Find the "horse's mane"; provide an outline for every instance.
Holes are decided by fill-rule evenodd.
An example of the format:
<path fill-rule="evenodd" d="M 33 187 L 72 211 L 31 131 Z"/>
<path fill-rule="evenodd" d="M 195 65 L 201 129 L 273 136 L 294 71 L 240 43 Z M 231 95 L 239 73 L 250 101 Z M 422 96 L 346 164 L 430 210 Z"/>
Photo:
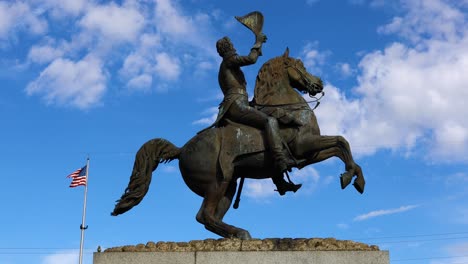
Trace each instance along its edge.
<path fill-rule="evenodd" d="M 284 56 L 279 56 L 271 59 L 262 65 L 257 76 L 255 88 L 255 97 L 263 96 L 263 94 L 257 94 L 258 92 L 263 91 L 265 87 L 276 87 L 281 80 L 283 76 L 286 72 L 284 69 Z"/>
<path fill-rule="evenodd" d="M 289 83 L 289 77 L 285 66 L 285 62 L 289 62 L 289 60 L 294 60 L 285 54 L 271 59 L 262 65 L 257 76 L 254 93 L 254 101 L 259 104 L 280 104 L 289 103 L 289 101 L 295 102 L 301 99 L 295 98 L 299 96 L 292 88 Z"/>

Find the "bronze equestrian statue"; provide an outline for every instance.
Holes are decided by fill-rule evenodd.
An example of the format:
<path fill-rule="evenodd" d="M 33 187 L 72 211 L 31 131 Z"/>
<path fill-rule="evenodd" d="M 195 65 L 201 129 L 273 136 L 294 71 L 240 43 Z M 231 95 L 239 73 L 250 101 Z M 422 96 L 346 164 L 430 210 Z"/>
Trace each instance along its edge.
<path fill-rule="evenodd" d="M 241 124 L 257 128 L 263 131 L 267 145 L 273 158 L 274 164 L 276 171 L 272 176 L 273 181 L 277 187 L 278 192 L 283 196 L 287 190 L 295 192 L 302 186 L 286 182 L 283 178 L 282 174 L 286 172 L 296 163 L 284 153 L 282 140 L 280 134 L 278 119 L 254 107 L 250 106 L 246 89 L 246 81 L 243 73 L 241 67 L 253 64 L 257 61 L 262 45 L 266 40 L 266 36 L 262 33 L 250 52 L 248 56 L 239 56 L 229 38 L 225 37 L 217 41 L 216 45 L 218 53 L 223 59 L 220 66 L 218 78 L 221 89 L 224 95 L 224 99 L 220 106 L 220 111 L 218 117 L 213 126 L 220 127 L 224 126 L 223 122 L 227 119 Z"/>
<path fill-rule="evenodd" d="M 223 237 L 230 238 L 251 239 L 249 231 L 224 223 L 223 219 L 231 204 L 237 189 L 237 179 L 241 179 L 238 196 L 241 190 L 244 178 L 259 179 L 272 178 L 282 196 L 287 191 L 296 191 L 300 186 L 283 180 L 283 172 L 293 167 L 300 168 L 333 157 L 339 157 L 345 164 L 345 172 L 340 176 L 341 188 L 347 187 L 354 176 L 354 187 L 362 194 L 364 190 L 365 182 L 361 167 L 355 163 L 347 140 L 341 136 L 322 136 L 314 112 L 299 91 L 312 97 L 322 92 L 323 86 L 321 79 L 307 72 L 301 60 L 289 57 L 288 48 L 283 55 L 269 60 L 260 68 L 256 81 L 253 101 L 248 103 L 245 87 L 245 79 L 240 67 L 246 65 L 253 64 L 261 53 L 261 47 L 266 38 L 257 25 L 263 22 L 263 18 L 259 12 L 253 12 L 242 18 L 235 17 L 256 34 L 256 42 L 248 56 L 238 56 L 228 38 L 221 39 L 217 44 L 218 51 L 223 60 L 220 67 L 219 82 L 225 97 L 220 107 L 220 112 L 214 125 L 198 133 L 180 149 L 165 139 L 153 139 L 144 144 L 137 153 L 129 184 L 121 198 L 117 202 L 112 215 L 122 214 L 139 204 L 148 191 L 153 172 L 161 162 L 168 162 L 174 159 L 179 159 L 179 168 L 186 184 L 195 193 L 204 198 L 195 219 L 207 229 Z"/>

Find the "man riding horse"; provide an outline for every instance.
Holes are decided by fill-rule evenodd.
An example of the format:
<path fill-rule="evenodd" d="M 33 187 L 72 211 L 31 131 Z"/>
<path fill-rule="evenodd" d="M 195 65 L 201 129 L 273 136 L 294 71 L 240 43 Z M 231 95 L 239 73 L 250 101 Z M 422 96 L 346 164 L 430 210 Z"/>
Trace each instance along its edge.
<path fill-rule="evenodd" d="M 248 56 L 239 56 L 228 37 L 220 39 L 217 43 L 218 52 L 223 59 L 219 72 L 219 83 L 225 97 L 220 107 L 220 112 L 214 125 L 198 133 L 180 148 L 163 138 L 154 138 L 143 144 L 136 154 L 134 165 L 128 185 L 111 214 L 115 216 L 126 212 L 140 203 L 148 191 L 153 173 L 161 163 L 178 159 L 180 172 L 187 187 L 203 199 L 195 219 L 208 230 L 226 238 L 252 239 L 247 230 L 228 224 L 223 220 L 230 207 L 237 191 L 237 196 L 233 207 L 238 206 L 239 197 L 242 189 L 243 179 L 264 179 L 271 178 L 278 188 L 279 193 L 283 195 L 288 191 L 297 191 L 301 185 L 288 184 L 283 178 L 283 173 L 292 167 L 302 168 L 334 157 L 340 158 L 346 168 L 340 179 L 341 189 L 346 188 L 354 178 L 354 186 L 359 193 L 363 193 L 365 185 L 363 170 L 354 160 L 349 143 L 344 137 L 337 135 L 321 135 L 317 119 L 309 104 L 299 92 L 313 96 L 323 91 L 323 84 L 321 79 L 307 72 L 301 60 L 289 57 L 289 49 L 282 55 L 271 59 L 264 63 L 257 76 L 253 101 L 261 111 L 249 106 L 245 79 L 241 67 L 255 63 L 261 54 L 261 48 L 267 37 L 260 32 L 264 17 L 258 12 L 254 12 L 238 20 L 251 29 L 256 34 L 256 41 Z M 287 143 L 288 155 L 283 153 L 282 139 Z M 282 126 L 280 138 L 278 121 Z M 295 162 L 290 161 L 290 156 Z M 271 166 L 272 160 L 275 166 Z"/>
<path fill-rule="evenodd" d="M 245 77 L 241 69 L 244 66 L 255 64 L 261 53 L 262 44 L 266 42 L 267 36 L 259 31 L 256 35 L 256 41 L 250 52 L 247 56 L 242 56 L 238 55 L 231 41 L 228 37 L 224 37 L 217 41 L 216 45 L 217 51 L 223 59 L 220 65 L 218 77 L 219 84 L 224 96 L 217 119 L 213 125 L 217 127 L 222 126 L 225 118 L 235 122 L 257 128 L 263 131 L 271 154 L 275 163 L 276 173 L 271 177 L 280 195 L 284 195 L 288 191 L 296 192 L 301 186 L 301 184 L 294 184 L 290 182 L 286 182 L 283 177 L 283 173 L 287 172 L 295 163 L 292 159 L 286 156 L 283 150 L 283 143 L 279 131 L 279 127 L 277 119 L 264 113 L 249 105 L 248 97 L 246 89 L 246 82 Z"/>

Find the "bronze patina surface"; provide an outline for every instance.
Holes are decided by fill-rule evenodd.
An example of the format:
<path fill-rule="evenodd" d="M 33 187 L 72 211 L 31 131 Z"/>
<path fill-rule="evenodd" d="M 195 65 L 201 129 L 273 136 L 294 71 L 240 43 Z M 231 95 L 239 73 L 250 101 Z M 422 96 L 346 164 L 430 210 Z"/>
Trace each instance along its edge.
<path fill-rule="evenodd" d="M 323 85 L 321 79 L 308 72 L 300 59 L 290 58 L 288 49 L 281 55 L 267 61 L 260 69 L 256 79 L 254 97 L 251 102 L 247 102 L 246 83 L 240 67 L 255 63 L 266 37 L 256 23 L 261 20 L 242 17 L 244 24 L 256 33 L 256 42 L 248 56 L 238 56 L 233 48 L 222 53 L 223 61 L 220 67 L 220 85 L 225 97 L 221 106 L 219 117 L 215 124 L 197 134 L 182 147 L 177 147 L 167 140 L 159 138 L 153 139 L 144 144 L 137 153 L 133 169 L 128 186 L 112 212 L 114 216 L 124 213 L 140 203 L 148 191 L 153 172 L 161 162 L 168 162 L 175 159 L 179 159 L 179 168 L 185 183 L 192 191 L 204 199 L 195 219 L 207 229 L 225 238 L 251 239 L 250 233 L 246 230 L 225 223 L 223 219 L 231 204 L 237 189 L 237 180 L 241 179 L 238 193 L 240 193 L 244 178 L 257 179 L 272 179 L 277 186 L 279 194 L 283 196 L 286 191 L 296 191 L 300 186 L 284 180 L 281 172 L 294 168 L 301 168 L 336 156 L 344 162 L 344 172 L 339 180 L 342 188 L 346 188 L 354 178 L 354 186 L 358 192 L 363 193 L 365 184 L 364 176 L 360 166 L 355 163 L 347 140 L 341 136 L 322 136 L 313 110 L 302 94 L 313 96 L 322 93 Z M 226 45 L 230 48 L 231 43 L 223 40 L 220 46 Z M 254 16 L 259 16 L 259 12 L 254 12 Z"/>

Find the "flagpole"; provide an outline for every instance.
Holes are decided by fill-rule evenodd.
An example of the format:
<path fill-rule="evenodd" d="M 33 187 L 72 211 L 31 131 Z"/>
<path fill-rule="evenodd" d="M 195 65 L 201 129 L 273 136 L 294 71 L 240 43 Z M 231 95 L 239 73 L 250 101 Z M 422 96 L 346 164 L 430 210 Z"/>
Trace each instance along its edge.
<path fill-rule="evenodd" d="M 87 158 L 86 171 L 86 181 L 84 193 L 84 202 L 83 206 L 82 223 L 80 227 L 81 231 L 80 247 L 79 258 L 79 264 L 82 264 L 83 254 L 84 234 L 85 229 L 89 228 L 86 226 L 85 225 L 86 210 L 87 196 L 88 185 L 89 163 L 89 157 Z"/>

